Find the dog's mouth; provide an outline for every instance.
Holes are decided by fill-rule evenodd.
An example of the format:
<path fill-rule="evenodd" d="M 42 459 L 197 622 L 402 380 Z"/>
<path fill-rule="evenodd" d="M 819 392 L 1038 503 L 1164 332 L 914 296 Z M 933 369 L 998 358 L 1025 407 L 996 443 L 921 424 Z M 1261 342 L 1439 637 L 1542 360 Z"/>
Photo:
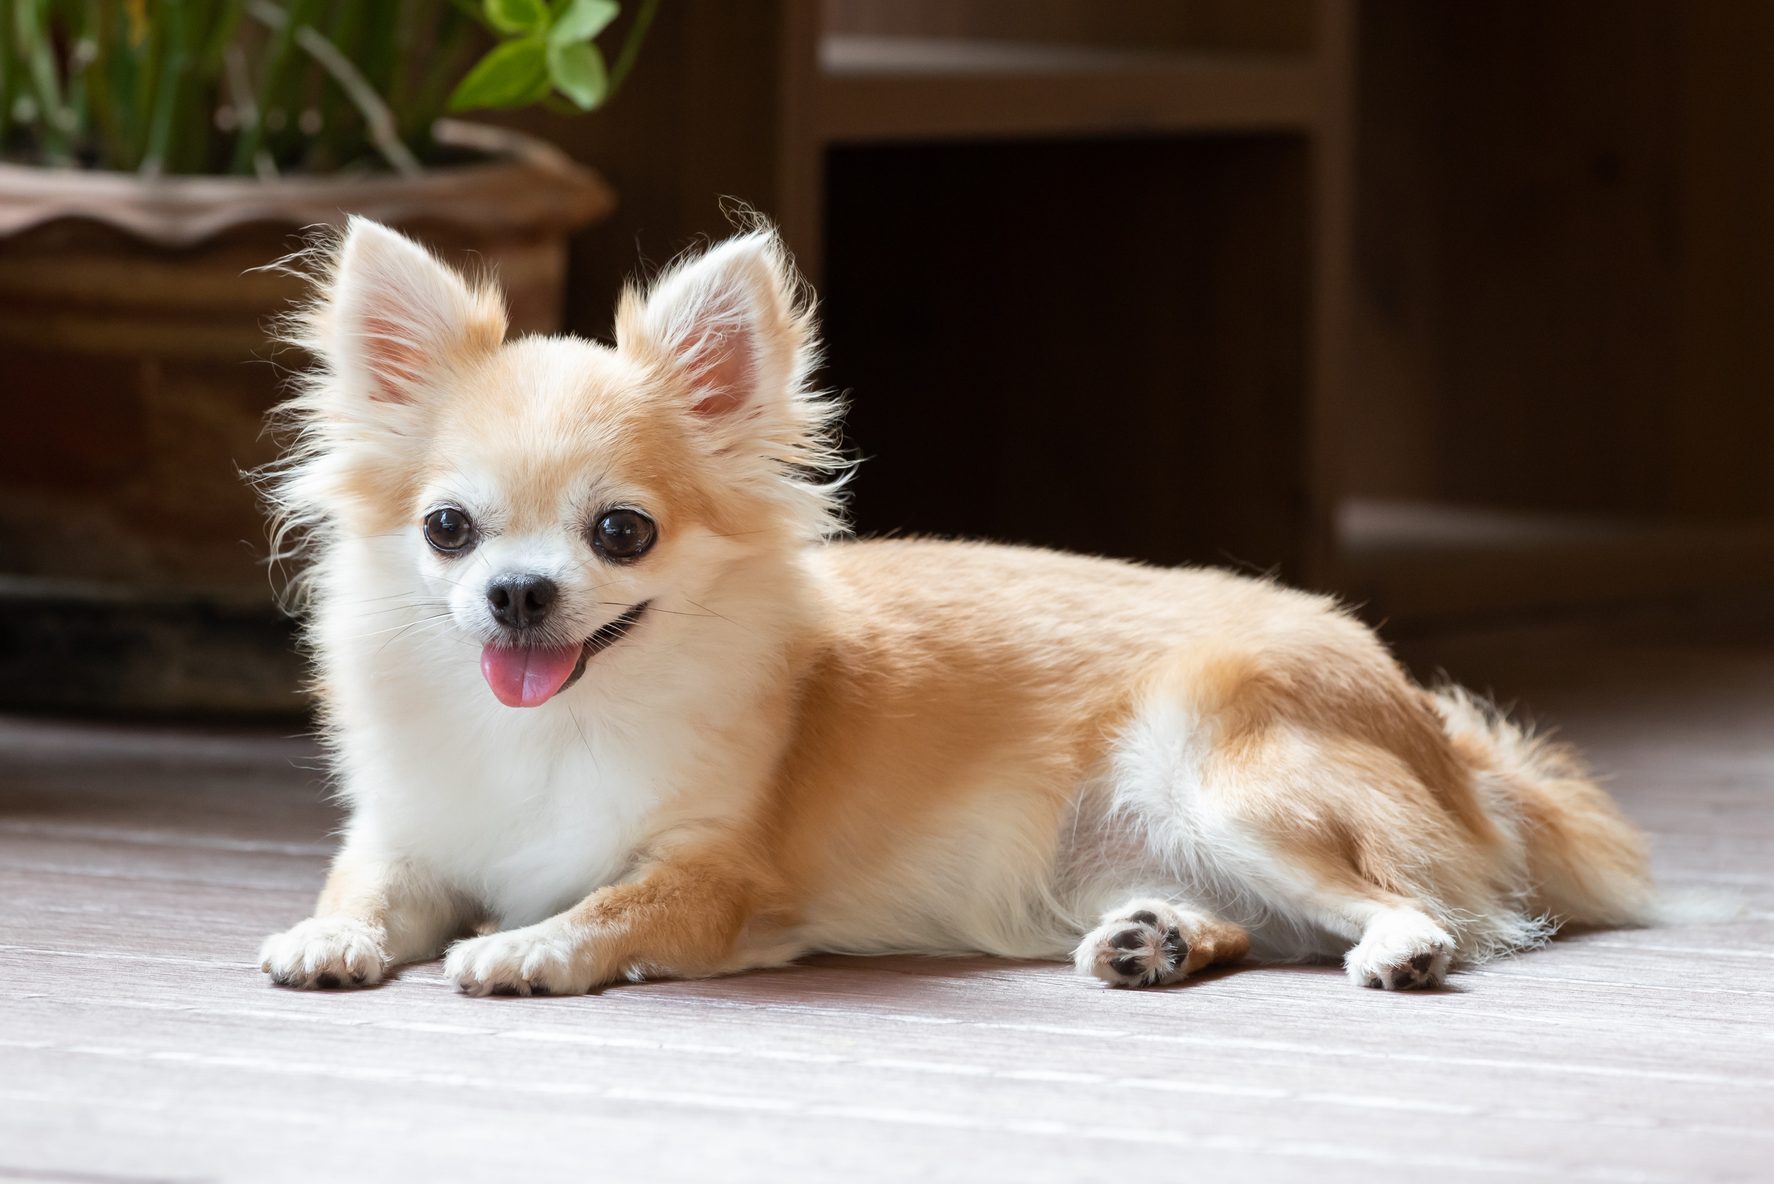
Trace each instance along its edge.
<path fill-rule="evenodd" d="M 536 707 L 566 690 L 581 678 L 592 657 L 615 644 L 628 634 L 641 618 L 650 602 L 642 602 L 600 628 L 578 646 L 513 646 L 485 645 L 481 658 L 481 670 L 490 688 L 502 704 L 513 707 Z"/>

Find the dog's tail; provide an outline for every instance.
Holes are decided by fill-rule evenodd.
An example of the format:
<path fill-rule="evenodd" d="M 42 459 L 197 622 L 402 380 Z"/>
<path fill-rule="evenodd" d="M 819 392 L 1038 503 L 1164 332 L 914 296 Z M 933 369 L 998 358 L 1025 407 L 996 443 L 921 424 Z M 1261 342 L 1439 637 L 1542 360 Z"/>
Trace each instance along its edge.
<path fill-rule="evenodd" d="M 1598 784 L 1571 748 L 1531 734 L 1488 704 L 1458 687 L 1435 691 L 1432 700 L 1455 747 L 1486 785 L 1495 810 L 1514 817 L 1525 845 L 1529 892 L 1528 908 L 1558 923 L 1612 927 L 1647 925 L 1668 919 L 1669 901 L 1660 896 L 1652 880 L 1647 841 Z"/>

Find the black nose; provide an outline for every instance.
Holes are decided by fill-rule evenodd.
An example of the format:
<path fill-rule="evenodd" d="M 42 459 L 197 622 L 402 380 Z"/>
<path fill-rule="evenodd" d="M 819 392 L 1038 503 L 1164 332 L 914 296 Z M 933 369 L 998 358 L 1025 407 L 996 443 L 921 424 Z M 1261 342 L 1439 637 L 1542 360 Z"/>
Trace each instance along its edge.
<path fill-rule="evenodd" d="M 488 585 L 487 598 L 494 618 L 502 624 L 512 628 L 521 629 L 532 627 L 543 621 L 558 593 L 557 585 L 549 579 L 533 575 L 509 575 L 496 578 Z"/>

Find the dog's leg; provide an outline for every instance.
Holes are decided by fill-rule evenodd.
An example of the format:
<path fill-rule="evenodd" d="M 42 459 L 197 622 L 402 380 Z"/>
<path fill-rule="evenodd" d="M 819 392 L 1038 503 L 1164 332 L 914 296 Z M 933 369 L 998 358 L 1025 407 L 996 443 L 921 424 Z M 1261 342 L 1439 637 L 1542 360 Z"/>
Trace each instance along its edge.
<path fill-rule="evenodd" d="M 436 880 L 406 861 L 378 859 L 355 854 L 348 848 L 337 857 L 319 899 L 314 916 L 266 940 L 260 950 L 261 968 L 279 986 L 324 989 L 371 985 L 379 982 L 393 965 L 433 958 L 466 920 L 457 901 Z"/>
<path fill-rule="evenodd" d="M 1092 975 L 1115 987 L 1151 986 L 1172 983 L 1209 965 L 1236 962 L 1249 951 L 1249 936 L 1242 927 L 1160 899 L 1135 899 L 1105 914 L 1101 925 L 1084 936 L 1073 957 L 1079 972 Z"/>
<path fill-rule="evenodd" d="M 444 974 L 466 994 L 579 994 L 620 978 L 699 977 L 742 969 L 747 961 L 738 949 L 742 933 L 760 912 L 769 911 L 758 879 L 741 860 L 713 851 L 669 853 L 648 863 L 625 882 L 601 889 L 573 908 L 532 926 L 461 941 L 449 950 Z"/>
<path fill-rule="evenodd" d="M 1507 925 L 1508 896 L 1498 888 L 1508 856 L 1506 837 L 1488 819 L 1437 720 L 1390 663 L 1375 663 L 1364 680 L 1329 676 L 1339 667 L 1334 652 L 1311 664 L 1281 655 L 1217 650 L 1179 656 L 1167 678 L 1155 679 L 1148 697 L 1119 741 L 1115 771 L 1116 811 L 1138 820 L 1147 845 L 1179 882 L 1207 885 L 1215 900 L 1236 900 L 1252 921 L 1255 944 L 1265 955 L 1289 960 L 1319 957 L 1340 946 L 1348 976 L 1355 984 L 1392 990 L 1440 986 L 1461 946 L 1455 925 Z"/>

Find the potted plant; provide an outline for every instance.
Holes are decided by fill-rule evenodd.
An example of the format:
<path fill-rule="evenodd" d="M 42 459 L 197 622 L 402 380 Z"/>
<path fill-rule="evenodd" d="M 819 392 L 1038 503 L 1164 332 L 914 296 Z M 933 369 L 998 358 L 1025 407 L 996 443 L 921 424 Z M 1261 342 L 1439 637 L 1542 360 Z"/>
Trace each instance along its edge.
<path fill-rule="evenodd" d="M 632 68 L 658 0 L 641 0 L 624 16 L 614 0 L 9 0 L 0 7 L 0 569 L 0 702 L 35 706 L 214 712 L 288 711 L 300 705 L 286 628 L 270 609 L 260 512 L 238 472 L 270 457 L 261 427 L 278 385 L 266 328 L 300 291 L 299 279 L 260 266 L 288 252 L 304 229 L 360 213 L 414 233 L 448 256 L 496 269 L 509 293 L 514 332 L 558 329 L 568 235 L 609 213 L 614 195 L 597 176 L 533 137 L 445 118 L 446 113 L 537 106 L 585 112 L 605 104 Z M 616 50 L 607 68 L 600 38 Z"/>

